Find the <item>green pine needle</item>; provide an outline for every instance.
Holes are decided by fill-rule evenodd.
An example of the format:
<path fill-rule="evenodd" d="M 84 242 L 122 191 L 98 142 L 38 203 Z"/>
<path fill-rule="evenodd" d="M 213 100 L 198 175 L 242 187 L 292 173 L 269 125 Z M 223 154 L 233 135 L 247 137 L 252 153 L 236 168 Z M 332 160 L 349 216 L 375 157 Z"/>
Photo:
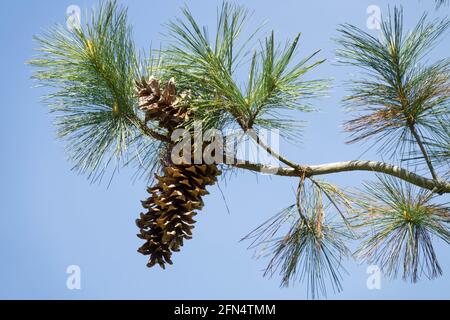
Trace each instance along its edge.
<path fill-rule="evenodd" d="M 450 2 L 447 0 L 435 0 L 436 4 L 436 7 L 439 8 L 444 5 L 446 5 Z"/>
<path fill-rule="evenodd" d="M 287 110 L 309 111 L 313 109 L 306 101 L 323 93 L 327 85 L 325 81 L 303 79 L 305 74 L 324 61 L 311 62 L 318 52 L 305 59 L 294 63 L 298 45 L 299 35 L 283 50 L 277 50 L 273 34 L 267 38 L 265 44 L 260 51 L 256 51 L 250 61 L 249 79 L 243 90 L 235 77 L 236 71 L 242 64 L 243 59 L 249 51 L 247 47 L 259 29 L 247 36 L 245 41 L 240 40 L 248 14 L 242 7 L 225 3 L 219 12 L 215 35 L 210 36 L 206 27 L 201 28 L 188 9 L 183 9 L 184 19 L 177 19 L 169 25 L 169 35 L 172 45 L 162 51 L 166 60 L 162 68 L 176 79 L 181 88 L 190 90 L 193 99 L 190 106 L 195 110 L 197 120 L 201 120 L 204 126 L 218 129 L 231 128 L 236 126 L 247 129 L 270 128 L 280 129 L 282 136 L 288 136 L 301 127 L 301 122 L 296 121 L 282 113 Z"/>
<path fill-rule="evenodd" d="M 270 36 L 266 38 L 265 44 L 260 52 L 255 54 L 252 60 L 246 94 L 247 109 L 250 116 L 247 121 L 247 125 L 251 128 L 255 126 L 268 129 L 282 129 L 286 132 L 295 131 L 301 128 L 301 122 L 291 121 L 284 111 L 293 110 L 307 112 L 316 110 L 308 101 L 313 98 L 324 94 L 328 88 L 328 82 L 324 80 L 305 80 L 304 75 L 324 62 L 324 60 L 312 61 L 320 51 L 315 52 L 309 56 L 297 62 L 293 62 L 297 52 L 300 38 L 300 33 L 295 37 L 293 41 L 288 43 L 283 50 L 277 48 L 273 31 Z"/>
<path fill-rule="evenodd" d="M 299 189 L 299 199 L 298 204 L 287 208 L 267 221 L 249 234 L 243 239 L 252 241 L 250 248 L 257 248 L 261 251 L 263 256 L 272 255 L 265 272 L 265 276 L 272 276 L 278 272 L 282 277 L 282 285 L 287 286 L 296 281 L 305 282 L 309 296 L 314 299 L 327 294 L 328 280 L 333 291 L 338 292 L 342 290 L 341 280 L 345 270 L 342 265 L 344 259 L 349 256 L 349 251 L 345 243 L 354 236 L 345 225 L 333 221 L 330 211 L 341 201 L 346 204 L 342 206 L 350 209 L 351 205 L 342 192 L 328 184 L 320 182 L 315 182 L 308 186 L 302 183 Z M 327 198 L 332 194 L 332 198 Z"/>
<path fill-rule="evenodd" d="M 136 101 L 133 82 L 139 70 L 139 62 L 131 37 L 131 30 L 127 23 L 127 13 L 125 9 L 119 8 L 116 1 L 108 1 L 101 4 L 97 13 L 93 12 L 90 23 L 84 27 L 70 31 L 59 24 L 36 38 L 39 55 L 28 63 L 37 68 L 33 77 L 42 86 L 54 88 L 54 92 L 48 95 L 45 100 L 56 115 L 55 123 L 60 137 L 68 139 L 68 152 L 75 165 L 75 169 L 81 173 L 87 173 L 91 179 L 101 178 L 110 163 L 118 164 L 126 151 L 129 143 L 138 136 L 133 122 L 136 121 L 135 110 Z"/>
<path fill-rule="evenodd" d="M 414 127 L 421 139 L 432 139 L 442 134 L 440 123 L 449 123 L 450 79 L 450 60 L 446 59 L 428 65 L 424 64 L 424 59 L 432 48 L 448 29 L 450 21 L 446 20 L 427 22 L 425 14 L 409 33 L 404 32 L 403 13 L 401 9 L 396 8 L 382 21 L 381 36 L 377 38 L 354 26 L 347 24 L 340 27 L 341 38 L 337 40 L 340 47 L 337 53 L 343 63 L 357 66 L 365 72 L 365 78 L 351 82 L 351 95 L 345 98 L 350 111 L 358 116 L 347 122 L 345 128 L 352 133 L 349 143 L 368 140 L 379 146 L 379 153 L 402 157 L 418 148 L 410 128 Z"/>
<path fill-rule="evenodd" d="M 434 195 L 427 191 L 417 189 L 395 178 L 379 177 L 379 183 L 367 183 L 366 188 L 366 195 L 362 197 L 359 202 L 361 212 L 358 217 L 361 221 L 359 227 L 365 229 L 364 242 L 355 254 L 359 258 L 365 262 L 378 265 L 386 275 L 395 278 L 401 270 L 404 279 L 417 282 L 422 275 L 430 279 L 439 277 L 442 273 L 433 244 L 433 237 L 439 238 L 450 244 L 450 208 L 446 205 L 433 203 Z"/>

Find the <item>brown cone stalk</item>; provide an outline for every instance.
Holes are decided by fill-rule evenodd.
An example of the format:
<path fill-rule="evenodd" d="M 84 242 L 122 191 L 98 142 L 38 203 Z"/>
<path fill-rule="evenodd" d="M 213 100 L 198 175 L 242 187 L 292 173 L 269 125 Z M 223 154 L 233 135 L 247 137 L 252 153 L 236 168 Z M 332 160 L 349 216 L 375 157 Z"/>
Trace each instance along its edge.
<path fill-rule="evenodd" d="M 204 205 L 202 197 L 208 194 L 206 187 L 217 183 L 217 177 L 221 174 L 216 165 L 196 164 L 187 164 L 175 165 L 170 160 L 171 146 L 168 146 L 166 153 L 162 158 L 163 170 L 162 175 L 156 175 L 156 185 L 148 189 L 150 197 L 142 203 L 147 212 L 141 214 L 136 223 L 140 230 L 139 238 L 146 241 L 138 251 L 143 254 L 149 256 L 148 268 L 157 264 L 164 269 L 166 264 L 172 264 L 172 252 L 178 252 L 183 245 L 184 241 L 192 238 L 192 232 L 195 222 L 194 218 Z M 177 95 L 175 83 L 172 79 L 162 88 L 159 80 L 151 77 L 148 81 L 144 79 L 136 82 L 140 109 L 146 112 L 146 121 L 157 121 L 159 127 L 166 130 L 167 137 L 170 137 L 175 129 L 181 128 L 191 115 L 187 106 L 183 103 L 184 97 Z"/>

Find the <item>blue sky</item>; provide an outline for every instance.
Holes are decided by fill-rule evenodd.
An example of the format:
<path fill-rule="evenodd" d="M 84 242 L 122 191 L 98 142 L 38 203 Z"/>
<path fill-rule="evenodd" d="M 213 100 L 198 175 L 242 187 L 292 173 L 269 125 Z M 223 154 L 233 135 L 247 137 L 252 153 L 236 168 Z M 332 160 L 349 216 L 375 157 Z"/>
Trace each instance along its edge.
<path fill-rule="evenodd" d="M 74 3 L 84 10 L 92 7 L 96 1 L 0 1 L 1 79 L 1 101 L 3 122 L 0 128 L 0 142 L 2 153 L 0 160 L 0 298 L 13 299 L 246 299 L 306 299 L 306 289 L 301 283 L 289 288 L 279 288 L 280 278 L 264 279 L 261 273 L 266 261 L 255 261 L 244 243 L 239 243 L 239 239 L 279 210 L 293 203 L 296 180 L 286 178 L 259 176 L 244 172 L 228 178 L 220 184 L 231 213 L 226 208 L 219 189 L 214 187 L 199 218 L 194 237 L 174 259 L 174 266 L 165 271 L 145 269 L 146 259 L 135 251 L 140 245 L 134 221 L 141 210 L 140 201 L 147 196 L 145 181 L 131 181 L 132 171 L 125 169 L 115 177 L 110 186 L 93 184 L 70 171 L 72 165 L 66 160 L 63 143 L 56 140 L 51 118 L 39 99 L 46 89 L 34 89 L 30 77 L 32 70 L 24 63 L 34 55 L 32 36 L 56 22 L 64 23 L 66 8 Z M 347 0 L 341 1 L 250 0 L 238 1 L 254 12 L 250 27 L 267 19 L 266 30 L 274 29 L 281 40 L 292 38 L 299 30 L 303 33 L 299 55 L 307 55 L 320 48 L 320 57 L 328 59 L 326 63 L 314 71 L 313 77 L 335 79 L 329 98 L 318 100 L 315 104 L 322 111 L 311 115 L 299 115 L 308 122 L 302 146 L 281 145 L 281 152 L 299 162 L 313 164 L 358 159 L 364 149 L 358 145 L 344 145 L 345 137 L 340 125 L 347 116 L 342 112 L 340 101 L 345 94 L 343 83 L 355 70 L 334 65 L 334 38 L 338 24 L 348 22 L 366 29 L 367 6 L 376 4 L 385 12 L 390 4 L 403 4 L 408 25 L 412 25 L 425 10 L 432 16 L 442 16 L 449 12 L 448 6 L 435 13 L 432 0 L 384 1 Z M 433 281 L 423 280 L 415 285 L 383 278 L 381 290 L 369 290 L 366 285 L 366 265 L 358 265 L 352 261 L 345 263 L 348 273 L 343 282 L 344 290 L 341 294 L 329 293 L 329 298 L 339 299 L 450 298 L 450 256 L 447 246 L 436 241 L 437 252 L 445 275 Z M 139 47 L 159 46 L 164 23 L 180 13 L 179 8 L 186 2 L 202 24 L 214 27 L 216 8 L 220 1 L 134 1 L 121 1 L 129 7 L 129 18 L 134 27 L 135 38 Z M 356 186 L 372 176 L 363 172 L 328 176 L 329 181 L 345 186 Z M 67 290 L 66 285 L 66 267 L 77 264 L 81 269 L 81 290 Z M 448 57 L 450 40 L 447 36 L 434 51 L 433 58 Z M 380 159 L 375 153 L 367 152 L 363 158 Z"/>

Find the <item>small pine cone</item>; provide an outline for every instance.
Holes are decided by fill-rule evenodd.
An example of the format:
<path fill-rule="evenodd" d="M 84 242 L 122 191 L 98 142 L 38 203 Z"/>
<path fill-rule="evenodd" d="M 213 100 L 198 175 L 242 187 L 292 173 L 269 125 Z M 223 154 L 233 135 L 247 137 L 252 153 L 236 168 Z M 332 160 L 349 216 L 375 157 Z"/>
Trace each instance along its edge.
<path fill-rule="evenodd" d="M 138 227 L 141 228 L 141 232 L 138 236 L 147 241 L 138 251 L 151 257 L 147 266 L 152 267 L 157 264 L 164 268 L 166 263 L 172 264 L 171 257 L 172 252 L 178 252 L 183 245 L 184 240 L 188 240 L 192 238 L 192 230 L 196 221 L 193 218 L 197 215 L 196 211 L 200 210 L 204 207 L 203 196 L 208 194 L 206 187 L 214 184 L 217 180 L 217 176 L 221 174 L 215 165 L 176 165 L 164 167 L 164 176 L 156 175 L 157 185 L 147 190 L 151 195 L 149 199 L 143 202 L 143 207 L 149 211 L 145 214 L 141 214 L 141 218 L 137 220 Z"/>
<path fill-rule="evenodd" d="M 139 108 L 146 113 L 146 122 L 153 120 L 158 122 L 159 128 L 164 128 L 171 132 L 181 124 L 189 119 L 189 112 L 186 106 L 181 105 L 181 101 L 185 98 L 185 95 L 178 96 L 177 93 L 174 79 L 170 79 L 163 89 L 161 88 L 160 81 L 152 77 L 148 81 L 144 78 L 135 82 L 136 90 L 139 100 Z"/>

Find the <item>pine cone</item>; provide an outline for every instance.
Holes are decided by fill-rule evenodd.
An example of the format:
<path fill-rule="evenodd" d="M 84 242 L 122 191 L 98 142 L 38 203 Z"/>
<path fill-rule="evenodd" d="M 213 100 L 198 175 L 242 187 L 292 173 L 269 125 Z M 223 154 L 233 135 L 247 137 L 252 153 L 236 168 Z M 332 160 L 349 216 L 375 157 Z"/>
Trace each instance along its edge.
<path fill-rule="evenodd" d="M 180 104 L 183 100 L 185 95 L 177 96 L 174 78 L 170 79 L 163 90 L 161 88 L 159 80 L 152 77 L 147 82 L 144 78 L 140 81 L 136 81 L 136 89 L 139 100 L 139 108 L 146 113 L 145 123 L 156 120 L 160 128 L 164 128 L 170 133 L 183 123 L 189 119 L 189 111 L 186 106 Z"/>
<path fill-rule="evenodd" d="M 172 253 L 180 250 L 184 241 L 192 238 L 192 230 L 196 221 L 193 219 L 204 206 L 203 197 L 208 194 L 206 187 L 217 183 L 217 177 L 221 174 L 216 165 L 194 165 L 190 164 L 174 165 L 166 156 L 161 159 L 164 167 L 162 176 L 155 175 L 157 183 L 154 187 L 149 188 L 150 198 L 142 202 L 144 208 L 148 210 L 146 214 L 142 213 L 136 224 L 141 229 L 138 237 L 146 241 L 144 245 L 138 250 L 142 254 L 150 256 L 147 267 L 152 267 L 158 264 L 164 269 L 166 264 L 172 264 Z M 188 119 L 190 115 L 188 108 L 180 103 L 184 98 L 176 95 L 175 83 L 172 78 L 162 91 L 158 80 L 152 78 L 148 81 L 142 80 L 136 83 L 140 109 L 146 111 L 146 120 L 158 121 L 160 127 L 166 129 L 168 137 Z M 170 154 L 172 146 L 168 146 L 166 153 Z"/>

